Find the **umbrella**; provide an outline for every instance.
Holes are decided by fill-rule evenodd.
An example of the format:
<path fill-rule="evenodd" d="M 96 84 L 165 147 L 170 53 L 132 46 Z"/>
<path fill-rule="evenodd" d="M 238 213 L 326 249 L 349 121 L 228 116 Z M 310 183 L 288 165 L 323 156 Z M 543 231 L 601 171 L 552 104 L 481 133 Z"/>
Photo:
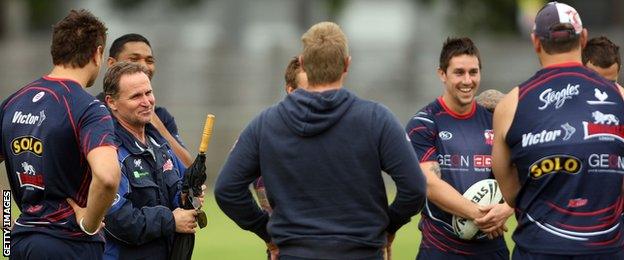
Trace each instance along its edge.
<path fill-rule="evenodd" d="M 206 119 L 198 154 L 193 163 L 186 169 L 183 180 L 180 199 L 180 207 L 184 209 L 195 209 L 198 213 L 197 218 L 198 225 L 201 229 L 207 225 L 207 218 L 205 213 L 201 208 L 199 197 L 202 193 L 201 187 L 207 178 L 205 162 L 208 145 L 212 132 L 214 121 L 214 115 L 209 114 Z M 195 238 L 195 234 L 179 233 L 175 233 L 173 246 L 171 253 L 170 259 L 181 260 L 186 260 L 191 259 L 194 246 Z"/>

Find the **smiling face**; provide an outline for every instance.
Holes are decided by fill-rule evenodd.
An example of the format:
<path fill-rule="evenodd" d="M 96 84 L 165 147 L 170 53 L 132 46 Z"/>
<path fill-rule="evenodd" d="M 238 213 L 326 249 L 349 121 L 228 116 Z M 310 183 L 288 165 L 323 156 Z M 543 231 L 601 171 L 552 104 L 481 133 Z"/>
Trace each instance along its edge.
<path fill-rule="evenodd" d="M 146 74 L 142 72 L 137 73 L 122 75 L 119 80 L 119 92 L 116 98 L 113 98 L 109 104 L 109 106 L 117 119 L 134 128 L 141 128 L 150 122 L 151 117 L 154 112 L 155 100 L 149 78 Z"/>
<path fill-rule="evenodd" d="M 455 56 L 450 59 L 449 64 L 445 72 L 438 68 L 438 76 L 445 86 L 443 98 L 447 106 L 457 113 L 462 114 L 469 112 L 479 87 L 480 81 L 480 76 L 479 59 L 475 56 L 462 54 L 464 55 Z"/>
<path fill-rule="evenodd" d="M 152 78 L 156 70 L 155 65 L 155 59 L 153 56 L 151 47 L 145 43 L 140 41 L 132 41 L 124 44 L 122 49 L 119 53 L 116 58 L 110 57 L 109 56 L 108 65 L 111 66 L 116 63 L 122 61 L 132 62 L 141 64 L 147 68 L 149 73 L 149 78 Z"/>

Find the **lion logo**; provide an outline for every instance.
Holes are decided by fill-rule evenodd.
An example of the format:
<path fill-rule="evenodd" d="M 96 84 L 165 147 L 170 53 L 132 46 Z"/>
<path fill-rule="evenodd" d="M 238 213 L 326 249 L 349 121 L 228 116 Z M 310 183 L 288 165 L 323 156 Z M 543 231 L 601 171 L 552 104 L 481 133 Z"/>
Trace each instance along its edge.
<path fill-rule="evenodd" d="M 611 125 L 611 124 L 615 125 L 619 125 L 619 119 L 612 114 L 605 114 L 599 111 L 596 111 L 592 113 L 592 117 L 593 116 L 595 121 L 593 122 L 596 124 L 602 124 Z"/>
<path fill-rule="evenodd" d="M 35 172 L 34 167 L 26 162 L 22 162 L 21 166 L 23 167 L 24 171 L 24 173 L 31 175 L 35 175 Z"/>

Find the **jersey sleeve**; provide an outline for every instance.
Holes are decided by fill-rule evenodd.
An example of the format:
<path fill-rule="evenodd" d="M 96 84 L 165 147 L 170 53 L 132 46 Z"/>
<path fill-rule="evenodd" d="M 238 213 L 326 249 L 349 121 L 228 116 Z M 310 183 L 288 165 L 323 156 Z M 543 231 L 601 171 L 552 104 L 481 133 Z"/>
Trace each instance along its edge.
<path fill-rule="evenodd" d="M 435 161 L 437 157 L 438 153 L 436 146 L 437 130 L 433 116 L 431 112 L 423 109 L 410 119 L 405 130 L 410 140 L 411 144 L 417 155 L 419 162 Z"/>
<path fill-rule="evenodd" d="M 79 121 L 78 128 L 80 139 L 80 147 L 86 156 L 91 150 L 101 146 L 111 146 L 118 147 L 118 142 L 114 134 L 114 127 L 111 115 L 105 106 L 98 100 L 93 100 L 86 109 Z"/>
<path fill-rule="evenodd" d="M 179 144 L 186 148 L 185 144 L 182 141 L 179 135 L 177 124 L 176 125 L 175 119 L 166 109 L 162 107 L 158 107 L 155 111 L 158 117 L 162 122 L 165 127 L 173 137 L 177 140 Z"/>

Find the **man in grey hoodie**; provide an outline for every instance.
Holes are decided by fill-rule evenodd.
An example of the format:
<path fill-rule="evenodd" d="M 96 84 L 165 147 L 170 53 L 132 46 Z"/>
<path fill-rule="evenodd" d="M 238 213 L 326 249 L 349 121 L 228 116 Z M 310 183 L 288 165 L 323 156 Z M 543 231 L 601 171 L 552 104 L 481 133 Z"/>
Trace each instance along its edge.
<path fill-rule="evenodd" d="M 384 248 L 398 229 L 422 209 L 426 194 L 424 177 L 420 169 L 417 158 L 398 120 L 385 106 L 361 99 L 342 87 L 351 60 L 345 36 L 337 24 L 322 22 L 311 27 L 302 37 L 304 49 L 299 59 L 308 78 L 308 86 L 303 86 L 284 98 L 280 103 L 265 110 L 250 123 L 241 134 L 220 174 L 215 187 L 215 197 L 221 209 L 242 228 L 253 232 L 273 247 L 273 252 L 279 251 L 279 259 L 382 259 Z M 273 210 L 271 217 L 259 208 L 249 190 L 249 185 L 261 174 Z M 396 199 L 389 206 L 381 173 L 382 169 L 390 175 L 397 187 Z"/>

